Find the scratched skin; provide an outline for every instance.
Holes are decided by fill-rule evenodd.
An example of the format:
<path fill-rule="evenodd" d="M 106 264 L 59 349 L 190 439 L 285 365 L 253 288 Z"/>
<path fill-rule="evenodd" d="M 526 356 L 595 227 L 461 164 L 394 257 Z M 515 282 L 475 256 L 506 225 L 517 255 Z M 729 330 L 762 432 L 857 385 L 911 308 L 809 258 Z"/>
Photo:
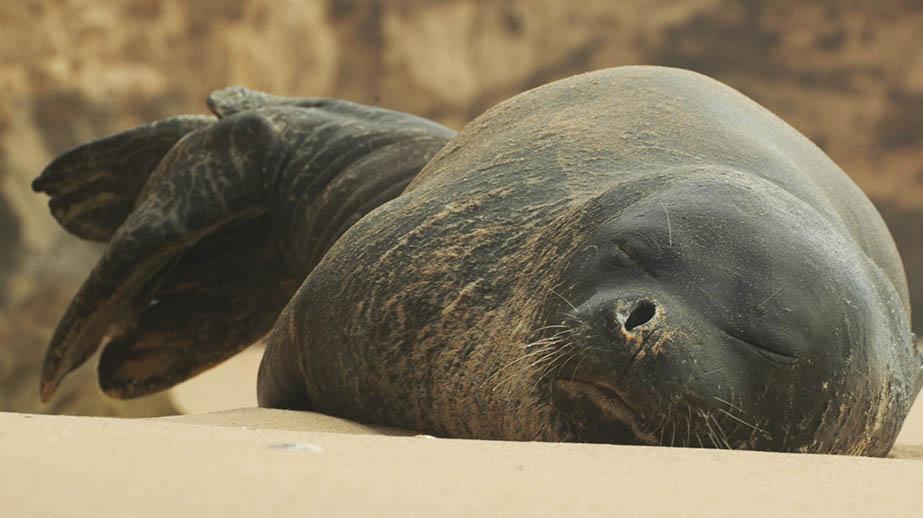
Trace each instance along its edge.
<path fill-rule="evenodd" d="M 64 316 L 48 351 L 42 380 L 45 397 L 109 335 L 99 368 L 101 387 L 115 397 L 134 397 L 162 390 L 221 361 L 269 331 L 269 343 L 257 386 L 261 406 L 306 409 L 445 436 L 519 440 L 584 441 L 875 455 L 886 455 L 923 380 L 920 353 L 914 348 L 904 271 L 890 235 L 871 203 L 836 165 L 802 135 L 740 93 L 698 74 L 665 68 L 627 67 L 582 74 L 521 94 L 489 110 L 458 133 L 409 115 L 333 100 L 280 98 L 236 88 L 218 92 L 209 99 L 217 118 L 173 118 L 97 141 L 62 155 L 35 181 L 35 188 L 51 195 L 52 212 L 65 228 L 83 237 L 109 242 L 107 251 Z"/>

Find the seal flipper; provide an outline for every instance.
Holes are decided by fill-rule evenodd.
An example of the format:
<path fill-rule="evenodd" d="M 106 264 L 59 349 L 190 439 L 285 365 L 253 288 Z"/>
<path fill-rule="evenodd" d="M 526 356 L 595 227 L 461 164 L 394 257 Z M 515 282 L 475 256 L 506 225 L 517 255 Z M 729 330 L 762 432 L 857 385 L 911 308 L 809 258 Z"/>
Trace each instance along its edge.
<path fill-rule="evenodd" d="M 142 396 L 164 390 L 226 360 L 262 337 L 275 321 L 278 312 L 288 301 L 298 284 L 288 268 L 274 241 L 269 218 L 264 216 L 231 224 L 212 235 L 206 237 L 184 252 L 160 284 L 154 296 L 137 317 L 137 325 L 129 333 L 110 340 L 99 359 L 99 379 L 102 390 L 111 396 L 123 399 Z M 253 275 L 258 266 L 261 274 Z"/>
<path fill-rule="evenodd" d="M 34 190 L 50 195 L 49 206 L 54 217 L 65 229 L 83 239 L 107 242 L 133 209 L 138 195 L 150 175 L 167 152 L 186 134 L 214 123 L 214 117 L 183 115 L 161 120 L 82 145 L 64 153 L 51 162 L 32 184 Z"/>
<path fill-rule="evenodd" d="M 417 118 L 406 114 L 374 108 L 338 99 L 294 97 L 279 96 L 238 86 L 232 86 L 211 93 L 207 99 L 208 108 L 216 117 L 223 118 L 239 113 L 273 106 L 278 107 L 282 106 L 321 109 L 330 114 L 348 115 L 358 120 L 373 120 L 382 116 L 386 117 Z"/>
<path fill-rule="evenodd" d="M 324 99 L 287 100 L 253 92 L 254 101 L 214 110 L 222 118 L 184 136 L 164 157 L 132 202 L 134 208 L 112 235 L 107 250 L 64 314 L 46 355 L 42 379 L 42 397 L 48 399 L 61 379 L 91 356 L 105 336 L 113 336 L 100 361 L 100 383 L 114 397 L 136 397 L 163 389 L 221 362 L 265 334 L 302 279 L 339 235 L 363 215 L 397 195 L 455 132 L 424 119 L 343 101 Z M 308 404 L 298 363 L 297 344 L 269 343 L 269 358 L 283 351 L 289 368 L 274 373 L 273 383 L 286 394 L 299 399 L 298 407 Z M 36 190 L 48 190 L 45 181 L 38 181 Z"/>
<path fill-rule="evenodd" d="M 326 104 L 342 104 L 342 101 L 319 98 L 298 98 L 278 96 L 237 86 L 232 86 L 211 93 L 207 99 L 207 104 L 211 112 L 221 118 L 227 117 L 241 112 L 254 110 L 270 106 L 292 106 L 308 108 L 322 107 Z"/>
<path fill-rule="evenodd" d="M 151 343 L 144 336 L 164 336 L 164 324 L 156 318 L 161 312 L 159 296 L 183 308 L 215 300 L 225 291 L 245 288 L 245 276 L 237 276 L 240 283 L 214 282 L 209 290 L 182 280 L 189 277 L 191 262 L 207 265 L 201 258 L 225 236 L 235 253 L 254 253 L 233 223 L 263 219 L 265 237 L 269 219 L 261 200 L 260 173 L 264 165 L 272 168 L 272 158 L 280 155 L 274 130 L 260 117 L 243 114 L 190 133 L 168 152 L 140 191 L 138 204 L 113 234 L 105 252 L 66 310 L 48 347 L 42 374 L 42 399 L 48 400 L 63 377 L 91 357 L 106 335 L 114 336 L 115 351 L 108 355 L 101 372 L 108 377 L 101 381 L 111 395 L 126 397 L 141 396 L 166 387 L 165 378 L 174 383 L 182 380 L 161 371 L 176 364 L 147 364 L 148 369 L 130 384 L 115 382 L 124 379 L 125 372 L 113 367 L 113 359 L 125 359 Z M 244 314 L 260 303 L 270 315 L 265 332 L 291 292 L 280 294 L 252 293 L 254 301 L 231 309 L 227 318 L 245 320 Z M 174 352 L 178 362 L 188 363 L 184 371 L 192 374 L 217 363 L 221 359 L 199 356 L 185 357 L 186 345 L 195 338 L 175 342 L 157 342 L 157 346 Z M 211 347 L 235 352 L 252 342 L 250 333 L 224 333 L 225 342 L 218 340 Z M 203 313 L 216 317 L 206 304 L 194 312 L 169 311 L 181 328 L 200 321 Z M 295 285 L 290 273 L 284 268 L 268 273 L 267 286 Z M 269 237 L 260 250 L 276 245 Z M 151 324 L 139 325 L 144 317 L 152 317 Z M 218 271 L 226 270 L 223 262 Z"/>

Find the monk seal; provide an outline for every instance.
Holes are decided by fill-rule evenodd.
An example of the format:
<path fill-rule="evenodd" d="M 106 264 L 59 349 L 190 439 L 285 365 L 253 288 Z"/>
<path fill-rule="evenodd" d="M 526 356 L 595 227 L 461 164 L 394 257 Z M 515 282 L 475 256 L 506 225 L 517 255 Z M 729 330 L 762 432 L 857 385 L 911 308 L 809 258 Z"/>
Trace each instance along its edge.
<path fill-rule="evenodd" d="M 890 233 L 868 199 L 826 155 L 798 132 L 741 93 L 694 72 L 658 67 L 626 67 L 581 74 L 528 91 L 493 107 L 457 134 L 423 118 L 337 100 L 284 98 L 237 88 L 216 92 L 208 101 L 217 118 L 180 115 L 76 148 L 53 161 L 33 185 L 51 196 L 51 211 L 67 230 L 109 246 L 60 322 L 45 359 L 42 392 L 49 396 L 61 378 L 109 338 L 98 367 L 102 389 L 115 397 L 133 397 L 161 390 L 220 361 L 270 331 L 257 387 L 261 406 L 304 409 L 443 436 L 516 440 L 578 441 L 876 455 L 886 455 L 921 384 L 921 353 L 914 347 L 905 274 Z"/>

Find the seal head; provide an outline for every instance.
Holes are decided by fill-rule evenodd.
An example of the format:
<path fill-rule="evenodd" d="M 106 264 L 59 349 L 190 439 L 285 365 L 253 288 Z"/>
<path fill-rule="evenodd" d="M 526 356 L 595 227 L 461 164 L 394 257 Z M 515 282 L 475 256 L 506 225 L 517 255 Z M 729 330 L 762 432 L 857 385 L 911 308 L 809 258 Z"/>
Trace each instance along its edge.
<path fill-rule="evenodd" d="M 769 182 L 727 170 L 700 170 L 615 212 L 597 228 L 561 278 L 571 288 L 561 293 L 568 303 L 553 300 L 552 311 L 567 315 L 559 323 L 572 331 L 570 359 L 551 379 L 553 400 L 580 440 L 798 451 L 862 451 L 866 448 L 881 449 L 880 437 L 896 435 L 898 428 L 882 419 L 891 409 L 894 386 L 889 373 L 902 365 L 870 344 L 881 344 L 882 349 L 905 350 L 909 338 L 904 321 L 893 321 L 891 308 L 900 303 L 895 291 L 883 283 L 877 268 L 810 206 Z M 600 198 L 597 203 L 618 207 L 618 191 Z M 873 444 L 845 443 L 845 437 L 863 437 Z"/>

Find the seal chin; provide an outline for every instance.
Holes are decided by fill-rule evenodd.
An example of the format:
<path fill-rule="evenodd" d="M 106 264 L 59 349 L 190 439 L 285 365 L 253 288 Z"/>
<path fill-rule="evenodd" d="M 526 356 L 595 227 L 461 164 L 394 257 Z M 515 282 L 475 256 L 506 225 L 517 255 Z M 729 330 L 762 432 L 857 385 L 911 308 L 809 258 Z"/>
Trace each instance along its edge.
<path fill-rule="evenodd" d="M 656 440 L 642 431 L 645 420 L 643 414 L 630 405 L 617 389 L 606 383 L 576 378 L 557 378 L 552 383 L 552 402 L 570 424 L 577 441 L 643 445 L 657 444 Z"/>

